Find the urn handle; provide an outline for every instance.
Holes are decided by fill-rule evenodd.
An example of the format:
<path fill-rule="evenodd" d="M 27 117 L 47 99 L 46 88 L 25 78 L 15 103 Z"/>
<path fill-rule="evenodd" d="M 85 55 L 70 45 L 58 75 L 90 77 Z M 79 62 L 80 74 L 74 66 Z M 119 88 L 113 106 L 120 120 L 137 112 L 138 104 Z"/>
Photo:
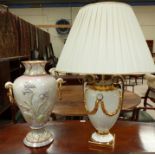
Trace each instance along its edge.
<path fill-rule="evenodd" d="M 49 72 L 53 77 L 58 78 L 59 76 L 59 74 L 54 67 L 52 68 L 51 69 L 50 67 Z"/>
<path fill-rule="evenodd" d="M 62 94 L 61 89 L 63 83 L 65 83 L 65 81 L 61 78 L 59 78 L 55 81 L 57 81 L 58 93 L 59 100 L 63 99 L 62 98 Z"/>
<path fill-rule="evenodd" d="M 113 84 L 118 84 L 119 86 L 119 80 L 121 82 L 120 87 L 121 85 L 122 96 L 122 100 L 124 96 L 124 77 L 120 75 L 114 75 L 112 76 Z M 114 82 L 115 78 L 117 82 Z"/>
<path fill-rule="evenodd" d="M 15 104 L 15 101 L 13 93 L 13 83 L 11 82 L 6 82 L 5 85 L 5 87 L 8 91 L 7 95 L 8 95 L 10 103 L 13 105 Z"/>

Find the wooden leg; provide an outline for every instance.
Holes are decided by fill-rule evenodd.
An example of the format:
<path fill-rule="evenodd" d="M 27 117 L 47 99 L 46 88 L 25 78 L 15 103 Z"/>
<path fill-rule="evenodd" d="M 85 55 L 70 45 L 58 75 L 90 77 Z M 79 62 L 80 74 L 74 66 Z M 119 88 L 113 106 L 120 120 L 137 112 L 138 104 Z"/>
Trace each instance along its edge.
<path fill-rule="evenodd" d="M 150 89 L 148 87 L 148 89 L 145 95 L 144 100 L 144 107 L 148 106 L 147 105 L 147 100 Z"/>

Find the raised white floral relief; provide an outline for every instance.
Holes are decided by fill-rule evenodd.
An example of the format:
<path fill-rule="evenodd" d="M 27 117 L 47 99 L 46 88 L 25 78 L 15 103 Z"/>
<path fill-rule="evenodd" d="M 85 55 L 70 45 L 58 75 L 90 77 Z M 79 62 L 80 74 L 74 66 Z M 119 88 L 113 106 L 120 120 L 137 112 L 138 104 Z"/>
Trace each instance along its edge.
<path fill-rule="evenodd" d="M 22 92 L 25 97 L 26 97 L 26 101 L 25 99 L 24 103 L 18 105 L 23 108 L 22 109 L 22 110 L 24 114 L 26 120 L 28 121 L 33 120 L 37 122 L 35 123 L 40 123 L 44 122 L 46 118 L 45 113 L 45 112 L 47 109 L 45 110 L 48 99 L 48 91 L 45 91 L 39 94 L 38 94 L 35 92 L 37 88 L 36 87 L 35 85 L 29 82 L 25 82 L 23 92 Z"/>

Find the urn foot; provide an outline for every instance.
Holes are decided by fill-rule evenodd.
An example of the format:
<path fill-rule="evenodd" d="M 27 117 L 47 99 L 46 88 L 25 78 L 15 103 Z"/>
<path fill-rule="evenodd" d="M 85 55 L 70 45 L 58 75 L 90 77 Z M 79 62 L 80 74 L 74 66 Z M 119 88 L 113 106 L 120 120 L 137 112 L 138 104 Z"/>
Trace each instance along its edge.
<path fill-rule="evenodd" d="M 89 142 L 92 144 L 98 145 L 105 146 L 113 147 L 114 145 L 115 140 L 115 136 L 108 132 L 107 134 L 97 133 L 99 132 L 94 132 L 91 136 L 91 140 Z"/>
<path fill-rule="evenodd" d="M 37 148 L 35 147 L 40 147 L 45 146 L 49 144 L 54 140 L 53 135 L 47 128 L 42 128 L 40 129 L 31 129 L 33 130 L 29 132 L 24 139 L 24 141 L 23 141 L 26 146 L 32 147 Z"/>

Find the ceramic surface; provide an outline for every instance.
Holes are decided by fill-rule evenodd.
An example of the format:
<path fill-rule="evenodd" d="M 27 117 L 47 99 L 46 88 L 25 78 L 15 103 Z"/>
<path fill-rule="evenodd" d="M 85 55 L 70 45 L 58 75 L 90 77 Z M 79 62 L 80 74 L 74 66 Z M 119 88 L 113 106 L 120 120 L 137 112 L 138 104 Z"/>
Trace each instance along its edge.
<path fill-rule="evenodd" d="M 97 99 L 99 99 L 104 103 L 104 107 L 109 114 L 115 112 L 118 108 L 120 104 L 121 100 L 120 98 L 121 92 L 119 89 L 117 89 L 105 91 L 94 90 L 87 86 L 85 88 L 85 100 L 87 108 L 88 111 L 92 111 L 94 109 L 95 105 Z M 117 120 L 120 112 L 120 108 L 115 115 L 111 116 L 107 115 L 103 110 L 101 105 L 100 103 L 98 107 L 96 107 L 96 113 L 92 114 L 88 114 L 88 116 L 92 124 L 96 130 L 100 133 L 109 133 L 109 131 L 113 126 Z M 95 133 L 92 136 L 92 138 L 96 138 L 94 139 L 96 142 L 98 138 L 98 141 L 108 141 L 107 135 L 105 140 L 104 138 L 105 136 L 101 136 Z"/>
<path fill-rule="evenodd" d="M 12 87 L 14 98 L 25 119 L 29 124 L 32 129 L 32 131 L 28 133 L 25 139 L 24 140 L 24 144 L 31 147 L 40 147 L 49 144 L 52 140 L 53 142 L 53 137 L 52 133 L 45 129 L 44 128 L 45 125 L 48 120 L 51 113 L 52 113 L 52 109 L 54 105 L 57 91 L 57 82 L 52 76 L 47 74 L 44 69 L 46 62 L 47 61 L 26 61 L 22 63 L 25 65 L 25 70 L 24 75 L 21 76 L 16 79 L 13 84 L 9 82 L 5 84 L 6 88 L 8 88 Z"/>

